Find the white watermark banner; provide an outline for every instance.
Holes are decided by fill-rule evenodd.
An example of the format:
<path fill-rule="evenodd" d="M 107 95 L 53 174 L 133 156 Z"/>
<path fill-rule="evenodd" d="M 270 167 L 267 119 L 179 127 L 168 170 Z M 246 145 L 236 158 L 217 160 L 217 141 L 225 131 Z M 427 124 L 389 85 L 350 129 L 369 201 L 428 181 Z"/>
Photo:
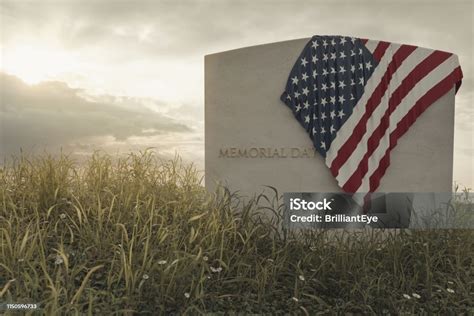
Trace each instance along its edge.
<path fill-rule="evenodd" d="M 411 228 L 415 229 L 444 228 L 474 228 L 474 212 L 472 196 L 467 192 L 463 193 L 443 192 L 401 192 L 385 193 L 381 192 L 373 193 L 357 193 L 353 194 L 328 192 L 317 192 L 309 193 L 293 192 L 284 194 L 284 223 L 287 228 L 352 228 L 356 229 L 369 227 L 374 228 Z"/>

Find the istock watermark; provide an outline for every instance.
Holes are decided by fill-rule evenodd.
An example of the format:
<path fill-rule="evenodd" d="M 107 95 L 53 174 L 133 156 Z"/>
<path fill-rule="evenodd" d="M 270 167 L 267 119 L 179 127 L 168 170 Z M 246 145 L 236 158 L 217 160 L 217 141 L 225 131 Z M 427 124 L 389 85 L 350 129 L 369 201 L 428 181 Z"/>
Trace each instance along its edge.
<path fill-rule="evenodd" d="M 361 206 L 356 203 L 351 195 L 336 193 L 284 193 L 285 211 L 285 224 L 290 228 L 318 228 L 363 227 L 367 225 L 372 225 L 378 222 L 378 217 L 374 214 L 364 214 Z"/>
<path fill-rule="evenodd" d="M 303 210 L 307 211 L 308 210 L 312 211 L 315 210 L 332 210 L 331 206 L 330 205 L 333 200 L 329 201 L 325 198 L 321 201 L 316 202 L 312 201 L 307 201 L 303 199 L 299 198 L 294 198 L 296 199 L 291 198 L 290 201 L 290 210 Z"/>
<path fill-rule="evenodd" d="M 388 228 L 433 229 L 457 228 L 470 229 L 474 228 L 474 200 L 469 194 L 452 192 L 380 192 L 368 193 L 361 192 L 357 193 L 325 192 L 293 192 L 284 194 L 284 223 L 286 227 L 291 229 L 310 228 Z"/>

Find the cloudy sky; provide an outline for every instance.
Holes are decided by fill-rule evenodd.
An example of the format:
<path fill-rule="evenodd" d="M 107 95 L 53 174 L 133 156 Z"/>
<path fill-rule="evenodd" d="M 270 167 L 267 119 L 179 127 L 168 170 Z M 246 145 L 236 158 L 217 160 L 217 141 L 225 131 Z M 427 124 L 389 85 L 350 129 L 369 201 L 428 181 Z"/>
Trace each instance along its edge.
<path fill-rule="evenodd" d="M 1 27 L 0 84 L 0 154 L 2 158 L 18 152 L 20 147 L 27 151 L 64 149 L 78 155 L 86 155 L 98 147 L 113 153 L 153 147 L 164 156 L 177 153 L 203 167 L 204 96 L 203 55 L 246 46 L 307 37 L 317 34 L 337 34 L 399 42 L 454 52 L 459 55 L 464 74 L 463 85 L 456 98 L 455 160 L 454 179 L 462 184 L 473 187 L 473 128 L 474 112 L 472 104 L 473 86 L 473 9 L 471 1 L 285 1 L 83 1 L 1 1 Z"/>

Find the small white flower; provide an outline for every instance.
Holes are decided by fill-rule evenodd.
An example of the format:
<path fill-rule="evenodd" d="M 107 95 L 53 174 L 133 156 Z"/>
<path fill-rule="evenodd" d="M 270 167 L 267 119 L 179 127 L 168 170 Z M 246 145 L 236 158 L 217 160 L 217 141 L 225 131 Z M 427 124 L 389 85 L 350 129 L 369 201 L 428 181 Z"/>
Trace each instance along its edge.
<path fill-rule="evenodd" d="M 163 265 L 167 263 L 167 261 L 165 260 L 159 260 L 158 263 L 159 265 Z"/>
<path fill-rule="evenodd" d="M 211 276 L 209 275 L 207 275 L 207 279 L 211 279 Z"/>
<path fill-rule="evenodd" d="M 406 299 L 411 299 L 410 295 L 407 294 L 403 294 L 403 297 Z"/>
<path fill-rule="evenodd" d="M 59 265 L 63 263 L 63 260 L 61 256 L 57 255 L 56 254 L 55 263 L 57 265 Z"/>
<path fill-rule="evenodd" d="M 211 266 L 210 268 L 211 272 L 216 273 L 220 273 L 222 271 L 222 267 L 219 267 L 215 268 Z"/>
<path fill-rule="evenodd" d="M 453 289 L 449 288 L 447 288 L 446 291 L 450 293 L 455 293 L 455 291 Z"/>
<path fill-rule="evenodd" d="M 190 298 L 190 293 L 186 292 L 185 294 L 184 292 L 184 295 L 187 299 Z"/>
<path fill-rule="evenodd" d="M 296 302 L 299 302 L 299 299 L 295 297 L 292 297 L 291 299 Z"/>
<path fill-rule="evenodd" d="M 209 258 L 207 256 L 203 256 L 203 260 L 206 261 L 208 261 Z"/>
<path fill-rule="evenodd" d="M 141 277 L 145 280 L 149 279 L 149 275 L 145 274 Z"/>
<path fill-rule="evenodd" d="M 305 281 L 305 277 L 303 275 L 299 275 L 299 279 L 302 281 Z"/>
<path fill-rule="evenodd" d="M 18 262 L 23 262 L 24 260 L 25 259 L 22 258 L 18 259 Z"/>
<path fill-rule="evenodd" d="M 66 214 L 62 213 L 61 215 L 60 213 L 60 218 L 63 219 L 67 218 L 66 217 Z"/>
<path fill-rule="evenodd" d="M 417 298 L 415 299 L 419 299 L 422 297 L 420 295 L 416 293 L 412 293 L 412 297 Z"/>

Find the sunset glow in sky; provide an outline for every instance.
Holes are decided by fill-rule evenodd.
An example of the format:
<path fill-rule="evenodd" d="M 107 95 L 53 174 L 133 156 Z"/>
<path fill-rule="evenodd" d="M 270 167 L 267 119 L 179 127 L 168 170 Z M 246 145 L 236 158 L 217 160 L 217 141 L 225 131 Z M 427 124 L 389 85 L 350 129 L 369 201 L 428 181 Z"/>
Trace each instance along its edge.
<path fill-rule="evenodd" d="M 473 128 L 474 112 L 472 103 L 473 79 L 473 8 L 470 1 L 409 1 L 337 1 L 337 5 L 332 1 L 173 1 L 91 1 L 1 1 L 0 6 L 1 83 L 0 152 L 2 158 L 18 152 L 20 146 L 26 150 L 56 150 L 61 147 L 80 155 L 86 155 L 97 147 L 112 152 L 126 152 L 153 146 L 161 155 L 170 156 L 177 152 L 203 169 L 204 149 L 204 55 L 235 48 L 306 37 L 316 34 L 337 34 L 390 41 L 449 51 L 458 54 L 464 74 L 463 84 L 456 98 L 455 156 L 454 179 L 464 185 L 473 186 Z"/>

